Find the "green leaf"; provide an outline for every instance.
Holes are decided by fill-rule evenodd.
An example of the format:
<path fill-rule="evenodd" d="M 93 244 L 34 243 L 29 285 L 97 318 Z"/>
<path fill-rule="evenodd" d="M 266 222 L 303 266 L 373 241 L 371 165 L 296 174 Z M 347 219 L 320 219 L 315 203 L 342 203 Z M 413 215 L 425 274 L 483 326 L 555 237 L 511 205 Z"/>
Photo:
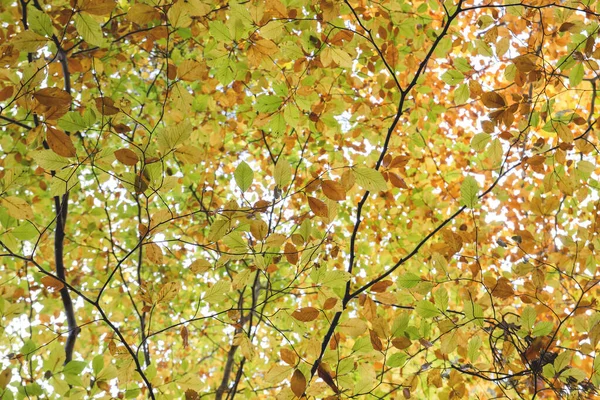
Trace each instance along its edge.
<path fill-rule="evenodd" d="M 537 323 L 533 329 L 532 332 L 532 336 L 535 337 L 545 336 L 549 334 L 553 331 L 554 325 L 551 321 L 542 321 L 538 323 Z"/>
<path fill-rule="evenodd" d="M 398 285 L 403 288 L 409 289 L 414 287 L 421 282 L 421 278 L 415 274 L 411 273 L 412 272 L 408 272 L 400 275 L 397 280 Z"/>
<path fill-rule="evenodd" d="M 164 155 L 173 150 L 187 140 L 191 135 L 193 128 L 188 118 L 182 122 L 168 127 L 159 131 L 156 138 L 159 149 Z"/>
<path fill-rule="evenodd" d="M 209 34 L 218 40 L 223 41 L 230 42 L 232 39 L 229 29 L 223 22 L 219 21 L 211 21 L 208 23 L 209 27 Z"/>
<path fill-rule="evenodd" d="M 533 307 L 529 306 L 525 307 L 521 315 L 521 320 L 522 328 L 526 330 L 530 330 L 533 326 L 537 317 L 537 313 Z"/>
<path fill-rule="evenodd" d="M 460 83 L 464 80 L 464 75 L 460 72 L 456 70 L 447 70 L 441 77 L 442 80 L 449 85 L 452 86 L 456 85 Z"/>
<path fill-rule="evenodd" d="M 243 160 L 238 166 L 234 172 L 235 181 L 238 187 L 244 192 L 251 186 L 253 181 L 254 173 L 250 166 Z"/>
<path fill-rule="evenodd" d="M 485 132 L 482 132 L 475 135 L 474 136 L 471 141 L 471 148 L 476 151 L 478 152 L 484 150 L 487 145 L 490 141 L 491 139 L 491 135 Z"/>
<path fill-rule="evenodd" d="M 387 184 L 385 180 L 380 172 L 374 169 L 368 168 L 353 168 L 352 171 L 356 181 L 356 183 L 365 189 L 371 192 L 386 191 L 387 189 Z"/>
<path fill-rule="evenodd" d="M 441 312 L 437 309 L 435 305 L 430 302 L 426 300 L 421 300 L 423 301 L 418 302 L 415 308 L 418 314 L 424 318 L 432 318 L 437 316 L 441 314 Z"/>
<path fill-rule="evenodd" d="M 467 84 L 460 84 L 456 89 L 454 92 L 454 103 L 458 105 L 463 104 L 468 100 L 470 96 L 470 92 L 469 88 Z"/>
<path fill-rule="evenodd" d="M 439 309 L 443 312 L 444 311 L 448 308 L 449 298 L 447 291 L 442 287 L 438 289 L 437 290 L 433 295 L 435 303 L 438 309 Z"/>
<path fill-rule="evenodd" d="M 259 112 L 266 113 L 270 113 L 278 110 L 281 105 L 283 101 L 282 97 L 270 95 L 264 95 L 259 97 L 256 101 L 255 109 Z"/>
<path fill-rule="evenodd" d="M 74 18 L 76 31 L 81 35 L 85 42 L 91 45 L 101 47 L 105 46 L 106 42 L 103 37 L 101 25 L 89 14 L 84 12 L 80 12 Z"/>
<path fill-rule="evenodd" d="M 68 374 L 73 374 L 77 375 L 81 373 L 84 369 L 86 367 L 87 363 L 82 361 L 77 361 L 73 360 L 68 363 L 67 363 L 63 370 L 63 373 Z"/>
<path fill-rule="evenodd" d="M 47 14 L 32 5 L 27 7 L 27 21 L 29 24 L 29 28 L 37 34 L 51 38 L 54 33 L 54 29 L 50 18 Z"/>
<path fill-rule="evenodd" d="M 68 132 L 82 131 L 90 127 L 87 120 L 77 112 L 70 111 L 58 120 L 58 126 L 62 129 Z"/>
<path fill-rule="evenodd" d="M 229 229 L 230 225 L 230 221 L 226 219 L 216 219 L 212 224 L 208 233 L 207 238 L 210 242 L 215 242 L 222 238 L 226 234 Z"/>
<path fill-rule="evenodd" d="M 402 353 L 393 353 L 389 358 L 386 363 L 387 366 L 392 368 L 397 367 L 401 367 L 406 361 L 408 357 L 406 354 Z"/>
<path fill-rule="evenodd" d="M 479 357 L 481 345 L 482 345 L 482 341 L 480 337 L 479 336 L 475 336 L 469 341 L 468 345 L 468 349 L 467 353 L 468 357 L 471 362 L 472 363 L 476 363 Z"/>
<path fill-rule="evenodd" d="M 101 370 L 103 369 L 104 365 L 104 359 L 102 354 L 95 356 L 92 362 L 92 368 L 94 375 L 98 375 Z"/>
<path fill-rule="evenodd" d="M 274 171 L 274 178 L 276 185 L 282 188 L 286 186 L 291 183 L 291 178 L 292 172 L 291 165 L 287 161 L 280 157 L 277 161 Z"/>
<path fill-rule="evenodd" d="M 204 301 L 210 304 L 220 303 L 225 299 L 231 288 L 229 280 L 225 279 L 221 279 L 216 282 L 212 287 L 207 290 L 202 299 Z"/>
<path fill-rule="evenodd" d="M 574 67 L 570 70 L 569 77 L 569 82 L 571 87 L 574 87 L 580 84 L 582 81 L 585 73 L 583 63 L 579 62 L 577 62 Z"/>
<path fill-rule="evenodd" d="M 478 197 L 479 187 L 477 181 L 471 176 L 467 176 L 464 180 L 461 186 L 461 204 L 466 206 L 472 209 L 478 202 Z"/>
<path fill-rule="evenodd" d="M 20 225 L 14 229 L 11 232 L 17 239 L 22 240 L 30 240 L 34 238 L 38 237 L 39 233 L 35 227 L 35 226 L 28 222 L 25 222 Z"/>

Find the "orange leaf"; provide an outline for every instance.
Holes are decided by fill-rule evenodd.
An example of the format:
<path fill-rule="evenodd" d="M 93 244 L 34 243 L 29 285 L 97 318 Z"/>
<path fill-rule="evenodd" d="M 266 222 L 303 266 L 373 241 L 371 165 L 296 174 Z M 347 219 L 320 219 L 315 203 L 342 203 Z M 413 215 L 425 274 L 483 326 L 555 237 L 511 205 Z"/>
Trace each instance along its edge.
<path fill-rule="evenodd" d="M 329 310 L 333 308 L 337 303 L 338 299 L 334 298 L 327 298 L 325 302 L 324 303 L 323 307 L 325 310 Z"/>
<path fill-rule="evenodd" d="M 323 201 L 313 197 L 308 196 L 308 201 L 310 208 L 314 213 L 317 216 L 327 218 L 328 216 L 328 210 L 327 206 Z"/>
<path fill-rule="evenodd" d="M 397 174 L 393 172 L 388 172 L 389 179 L 393 186 L 397 187 L 398 188 L 407 189 L 408 187 L 405 182 L 403 178 L 402 178 Z"/>
<path fill-rule="evenodd" d="M 157 244 L 153 243 L 147 243 L 144 249 L 146 252 L 147 257 L 149 261 L 155 264 L 163 264 L 163 254 L 161 249 Z"/>
<path fill-rule="evenodd" d="M 297 357 L 295 352 L 291 350 L 285 348 L 281 348 L 280 353 L 281 359 L 289 365 L 295 365 L 297 361 Z"/>
<path fill-rule="evenodd" d="M 114 152 L 114 154 L 118 161 L 125 165 L 131 166 L 135 165 L 139 161 L 138 157 L 136 153 L 129 149 L 119 149 Z"/>
<path fill-rule="evenodd" d="M 484 105 L 489 108 L 500 108 L 506 106 L 506 102 L 505 101 L 500 95 L 495 92 L 486 92 L 481 95 L 481 98 Z"/>
<path fill-rule="evenodd" d="M 386 291 L 388 287 L 392 285 L 394 283 L 390 280 L 384 280 L 378 282 L 371 286 L 370 290 L 376 293 L 381 293 Z"/>
<path fill-rule="evenodd" d="M 76 150 L 73 143 L 70 138 L 66 133 L 61 130 L 47 127 L 46 139 L 49 146 L 52 151 L 57 154 L 64 157 L 72 157 L 76 156 Z"/>
<path fill-rule="evenodd" d="M 507 278 L 502 277 L 498 279 L 498 280 L 495 286 L 492 290 L 492 294 L 493 296 L 505 299 L 514 296 L 514 291 L 512 286 L 510 282 Z"/>
<path fill-rule="evenodd" d="M 294 394 L 298 397 L 300 397 L 303 395 L 306 388 L 307 383 L 306 379 L 300 370 L 296 369 L 293 374 L 293 375 L 291 379 L 291 389 Z"/>
<path fill-rule="evenodd" d="M 56 87 L 50 88 L 45 88 L 38 91 L 33 94 L 34 98 L 40 103 L 46 106 L 51 107 L 67 107 L 71 104 L 72 98 L 70 94 L 65 91 L 61 89 Z"/>
<path fill-rule="evenodd" d="M 41 283 L 45 286 L 49 288 L 51 288 L 57 291 L 61 290 L 64 286 L 64 284 L 59 280 L 51 276 L 45 276 L 41 278 Z"/>
<path fill-rule="evenodd" d="M 319 310 L 313 307 L 305 307 L 297 310 L 292 313 L 292 317 L 293 317 L 299 321 L 304 322 L 308 322 L 317 319 L 320 313 Z"/>
<path fill-rule="evenodd" d="M 332 200 L 336 201 L 340 201 L 346 199 L 346 192 L 341 184 L 332 180 L 323 180 L 322 183 L 322 189 L 325 196 Z"/>
<path fill-rule="evenodd" d="M 285 243 L 284 250 L 285 256 L 287 260 L 290 264 L 295 264 L 297 263 L 299 258 L 298 256 L 298 252 L 296 248 L 293 244 L 289 243 Z"/>

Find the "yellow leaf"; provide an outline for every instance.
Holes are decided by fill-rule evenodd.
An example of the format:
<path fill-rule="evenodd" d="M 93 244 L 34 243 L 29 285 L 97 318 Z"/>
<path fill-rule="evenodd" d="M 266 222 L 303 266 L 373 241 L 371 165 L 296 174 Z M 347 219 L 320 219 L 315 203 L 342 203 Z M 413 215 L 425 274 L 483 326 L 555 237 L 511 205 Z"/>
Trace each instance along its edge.
<path fill-rule="evenodd" d="M 20 198 L 13 196 L 8 196 L 0 199 L 0 204 L 7 209 L 8 214 L 12 217 L 20 220 L 24 219 L 29 220 L 34 220 L 34 214 L 32 209 L 30 205 L 24 200 Z"/>

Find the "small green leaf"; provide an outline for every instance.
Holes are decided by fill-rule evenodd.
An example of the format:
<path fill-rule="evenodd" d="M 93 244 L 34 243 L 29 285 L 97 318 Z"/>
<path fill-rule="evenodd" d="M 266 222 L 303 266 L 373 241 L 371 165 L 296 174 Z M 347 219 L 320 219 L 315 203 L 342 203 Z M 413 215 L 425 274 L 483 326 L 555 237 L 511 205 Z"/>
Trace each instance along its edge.
<path fill-rule="evenodd" d="M 442 80 L 449 85 L 453 86 L 458 84 L 462 82 L 464 80 L 464 76 L 460 71 L 454 70 L 447 70 L 441 77 Z"/>
<path fill-rule="evenodd" d="M 471 176 L 467 176 L 463 182 L 461 186 L 461 204 L 462 204 L 470 208 L 472 208 L 476 205 L 478 201 L 478 197 L 479 187 L 477 181 Z"/>
<path fill-rule="evenodd" d="M 535 337 L 545 336 L 551 333 L 554 327 L 553 323 L 549 321 L 542 321 L 538 323 L 537 323 L 533 329 L 532 332 L 532 336 Z"/>
<path fill-rule="evenodd" d="M 399 276 L 397 281 L 399 286 L 403 288 L 409 289 L 414 287 L 421 282 L 421 278 L 418 276 L 412 273 L 408 272 L 408 273 L 401 274 L 401 276 Z"/>
<path fill-rule="evenodd" d="M 406 361 L 408 357 L 406 354 L 402 353 L 395 353 L 390 356 L 386 363 L 387 366 L 393 368 L 403 366 Z"/>
<path fill-rule="evenodd" d="M 210 288 L 206 292 L 202 299 L 204 301 L 210 304 L 221 303 L 225 299 L 227 294 L 231 289 L 229 280 L 223 279 L 224 280 L 219 280 Z"/>
<path fill-rule="evenodd" d="M 191 135 L 193 128 L 188 118 L 185 121 L 168 127 L 159 131 L 156 138 L 159 149 L 164 155 L 173 150 L 187 140 Z"/>
<path fill-rule="evenodd" d="M 437 309 L 435 305 L 430 302 L 426 300 L 421 300 L 423 301 L 418 302 L 415 308 L 415 309 L 420 316 L 424 318 L 430 318 L 435 317 L 441 314 L 441 312 Z"/>
<path fill-rule="evenodd" d="M 218 40 L 223 41 L 230 42 L 232 39 L 230 32 L 227 26 L 223 22 L 219 21 L 211 21 L 208 23 L 209 29 L 209 34 Z"/>
<path fill-rule="evenodd" d="M 575 66 L 570 70 L 569 77 L 569 82 L 571 87 L 573 87 L 579 85 L 583 79 L 585 73 L 583 63 L 579 62 L 575 64 Z"/>
<path fill-rule="evenodd" d="M 489 134 L 485 132 L 482 132 L 475 135 L 474 136 L 471 141 L 471 148 L 476 151 L 478 152 L 484 150 L 487 144 L 490 142 L 491 138 L 490 134 Z"/>
<path fill-rule="evenodd" d="M 209 231 L 207 238 L 210 242 L 215 242 L 222 238 L 226 234 L 228 230 L 230 225 L 230 221 L 225 219 L 216 219 L 212 224 Z"/>
<path fill-rule="evenodd" d="M 292 173 L 290 164 L 287 161 L 280 157 L 277 161 L 274 171 L 274 178 L 276 185 L 282 188 L 288 185 L 291 181 L 291 177 Z"/>
<path fill-rule="evenodd" d="M 456 89 L 454 92 L 454 103 L 458 105 L 463 104 L 469 99 L 470 95 L 470 93 L 468 85 L 464 84 L 460 84 Z"/>
<path fill-rule="evenodd" d="M 387 191 L 387 184 L 385 180 L 380 172 L 374 169 L 368 168 L 353 168 L 352 170 L 357 184 L 370 192 Z"/>
<path fill-rule="evenodd" d="M 80 12 L 74 18 L 76 31 L 81 35 L 85 42 L 91 45 L 101 47 L 105 45 L 106 43 L 103 37 L 101 25 L 89 14 L 84 12 Z"/>
<path fill-rule="evenodd" d="M 475 363 L 479 357 L 480 352 L 480 348 L 482 344 L 482 340 L 479 336 L 475 336 L 469 341 L 468 346 L 468 350 L 467 354 L 469 359 L 472 363 Z"/>
<path fill-rule="evenodd" d="M 254 173 L 250 166 L 246 162 L 242 161 L 238 166 L 234 172 L 234 177 L 237 185 L 244 193 L 250 187 L 253 181 Z"/>
<path fill-rule="evenodd" d="M 447 291 L 443 288 L 439 288 L 433 295 L 435 303 L 438 309 L 439 309 L 443 312 L 444 311 L 448 308 L 449 298 Z"/>
<path fill-rule="evenodd" d="M 533 307 L 530 306 L 526 306 L 521 315 L 521 321 L 523 329 L 530 330 L 533 326 L 535 322 L 537 315 L 537 313 Z"/>
<path fill-rule="evenodd" d="M 278 110 L 282 103 L 283 99 L 278 96 L 268 95 L 264 95 L 257 98 L 255 109 L 258 111 L 264 113 L 270 113 Z"/>
<path fill-rule="evenodd" d="M 40 35 L 48 37 L 52 37 L 54 31 L 51 19 L 47 14 L 32 5 L 27 8 L 27 21 L 31 30 Z"/>

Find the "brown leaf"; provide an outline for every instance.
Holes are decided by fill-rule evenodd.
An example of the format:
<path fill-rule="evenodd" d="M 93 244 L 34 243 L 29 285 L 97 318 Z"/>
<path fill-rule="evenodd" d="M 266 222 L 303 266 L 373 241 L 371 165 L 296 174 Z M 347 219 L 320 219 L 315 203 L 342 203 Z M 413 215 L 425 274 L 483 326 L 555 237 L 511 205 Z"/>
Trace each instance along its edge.
<path fill-rule="evenodd" d="M 537 66 L 534 60 L 532 57 L 526 54 L 527 55 L 522 55 L 515 58 L 512 61 L 515 65 L 518 71 L 525 73 L 529 73 L 537 68 Z"/>
<path fill-rule="evenodd" d="M 280 351 L 280 356 L 283 361 L 289 365 L 293 365 L 292 366 L 296 365 L 297 361 L 297 356 L 295 352 L 291 350 L 284 348 L 283 347 Z"/>
<path fill-rule="evenodd" d="M 182 327 L 180 330 L 180 335 L 182 339 L 184 348 L 187 348 L 189 344 L 188 340 L 189 338 L 189 334 L 188 330 L 186 326 L 182 326 Z"/>
<path fill-rule="evenodd" d="M 308 196 L 308 202 L 311 210 L 313 211 L 316 216 L 327 218 L 328 216 L 328 209 L 326 203 L 316 198 Z"/>
<path fill-rule="evenodd" d="M 160 14 L 155 8 L 151 6 L 146 4 L 137 3 L 131 6 L 127 14 L 127 19 L 139 25 L 144 25 L 153 20 L 160 18 Z"/>
<path fill-rule="evenodd" d="M 7 86 L 0 90 L 0 101 L 4 101 L 8 99 L 13 95 L 15 87 L 13 86 Z"/>
<path fill-rule="evenodd" d="M 108 16 L 113 11 L 116 6 L 116 0 L 83 0 L 81 3 L 80 10 L 91 14 L 103 16 Z"/>
<path fill-rule="evenodd" d="M 369 329 L 370 339 L 372 345 L 375 351 L 382 351 L 383 347 L 382 341 L 372 329 Z"/>
<path fill-rule="evenodd" d="M 200 397 L 198 393 L 192 389 L 189 389 L 185 391 L 185 400 L 198 400 Z"/>
<path fill-rule="evenodd" d="M 52 276 L 48 276 L 48 275 L 41 278 L 41 283 L 48 288 L 51 288 L 57 291 L 61 290 L 64 286 L 64 284 L 60 281 Z"/>
<path fill-rule="evenodd" d="M 489 108 L 501 108 L 505 106 L 506 104 L 505 100 L 498 94 L 495 92 L 486 92 L 481 95 L 481 98 L 484 105 Z"/>
<path fill-rule="evenodd" d="M 559 32 L 564 32 L 569 31 L 573 26 L 574 28 L 575 24 L 570 22 L 563 22 L 559 28 Z"/>
<path fill-rule="evenodd" d="M 492 296 L 504 299 L 509 298 L 514 296 L 514 291 L 512 286 L 510 282 L 507 278 L 500 277 L 497 282 L 495 286 L 492 290 Z"/>
<path fill-rule="evenodd" d="M 411 346 L 412 343 L 410 339 L 404 336 L 403 336 L 396 338 L 392 339 L 392 345 L 396 348 L 402 350 L 407 348 Z"/>
<path fill-rule="evenodd" d="M 132 166 L 136 165 L 139 160 L 137 154 L 131 150 L 129 149 L 123 148 L 125 149 L 120 149 L 115 151 L 114 154 L 117 160 L 120 162 L 125 165 Z"/>
<path fill-rule="evenodd" d="M 153 243 L 147 243 L 144 249 L 146 253 L 148 260 L 155 264 L 163 264 L 163 254 L 161 249 L 157 244 Z"/>
<path fill-rule="evenodd" d="M 66 157 L 72 157 L 76 156 L 76 150 L 74 145 L 70 137 L 66 133 L 61 130 L 50 127 L 47 127 L 46 139 L 49 147 L 55 153 L 61 156 Z"/>
<path fill-rule="evenodd" d="M 389 179 L 393 186 L 394 186 L 398 188 L 407 189 L 408 187 L 406 183 L 403 178 L 402 178 L 397 174 L 393 172 L 388 172 Z"/>
<path fill-rule="evenodd" d="M 351 169 L 348 169 L 342 174 L 341 179 L 341 184 L 346 191 L 350 190 L 354 185 L 355 183 L 355 177 Z"/>
<path fill-rule="evenodd" d="M 292 392 L 298 397 L 300 397 L 303 395 L 306 388 L 307 383 L 306 379 L 300 370 L 296 369 L 293 374 L 290 383 Z"/>
<path fill-rule="evenodd" d="M 308 322 L 317 319 L 320 313 L 319 310 L 313 307 L 305 307 L 297 310 L 292 313 L 292 317 L 293 317 L 299 321 L 304 322 Z"/>
<path fill-rule="evenodd" d="M 346 192 L 341 184 L 332 180 L 323 180 L 322 183 L 322 189 L 325 196 L 332 200 L 337 201 L 343 201 L 346 197 Z"/>
<path fill-rule="evenodd" d="M 55 87 L 50 88 L 45 88 L 38 91 L 33 94 L 34 98 L 40 103 L 46 106 L 51 107 L 67 107 L 71 104 L 72 100 L 72 96 L 68 93 L 62 89 Z"/>
<path fill-rule="evenodd" d="M 325 367 L 323 363 L 318 364 L 317 372 L 318 376 L 337 394 L 340 393 L 340 392 L 336 385 L 330 372 L 329 372 L 327 367 Z"/>
<path fill-rule="evenodd" d="M 337 298 L 327 298 L 324 303 L 323 308 L 325 310 L 329 310 L 333 308 L 337 304 L 338 300 Z"/>
<path fill-rule="evenodd" d="M 95 101 L 96 108 L 102 113 L 102 115 L 108 116 L 117 114 L 120 111 L 119 108 L 115 107 L 114 102 L 115 101 L 110 98 L 106 97 L 102 97 L 100 98 L 96 98 Z"/>
<path fill-rule="evenodd" d="M 386 291 L 388 287 L 392 285 L 394 283 L 390 280 L 384 280 L 376 283 L 371 286 L 370 290 L 376 293 L 381 293 Z"/>
<path fill-rule="evenodd" d="M 293 265 L 297 263 L 299 259 L 298 254 L 298 252 L 295 246 L 291 243 L 286 243 L 284 247 L 284 250 L 285 256 L 288 262 Z"/>

